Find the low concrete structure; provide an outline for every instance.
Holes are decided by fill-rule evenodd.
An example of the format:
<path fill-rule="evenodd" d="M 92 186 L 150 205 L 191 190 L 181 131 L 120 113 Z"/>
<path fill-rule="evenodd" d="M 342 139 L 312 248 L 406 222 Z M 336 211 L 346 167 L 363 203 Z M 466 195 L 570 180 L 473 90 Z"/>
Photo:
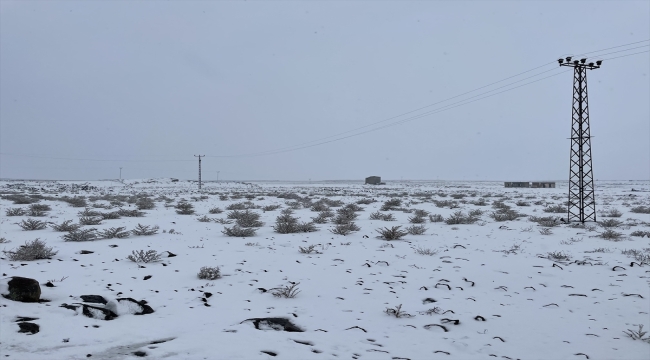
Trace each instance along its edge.
<path fill-rule="evenodd" d="M 528 188 L 530 187 L 530 183 L 528 182 L 505 182 L 504 184 L 506 188 Z"/>
<path fill-rule="evenodd" d="M 532 182 L 531 188 L 555 188 L 555 182 Z"/>
<path fill-rule="evenodd" d="M 365 184 L 380 185 L 381 183 L 381 178 L 378 176 L 370 176 L 365 179 Z"/>

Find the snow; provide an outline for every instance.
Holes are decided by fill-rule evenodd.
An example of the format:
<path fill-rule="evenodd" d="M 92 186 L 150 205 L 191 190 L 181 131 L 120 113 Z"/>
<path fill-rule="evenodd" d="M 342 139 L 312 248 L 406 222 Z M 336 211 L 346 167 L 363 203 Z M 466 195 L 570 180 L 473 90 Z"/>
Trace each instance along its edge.
<path fill-rule="evenodd" d="M 649 359 L 650 343 L 629 338 L 623 331 L 650 327 L 650 264 L 629 266 L 633 260 L 620 250 L 650 248 L 649 238 L 630 236 L 633 231 L 650 231 L 648 215 L 630 212 L 631 207 L 650 204 L 650 182 L 597 182 L 598 212 L 615 208 L 624 213 L 616 230 L 624 235 L 620 242 L 597 237 L 603 228 L 593 223 L 582 229 L 563 224 L 552 228 L 552 235 L 539 234 L 540 226 L 526 218 L 496 223 L 489 215 L 493 208 L 469 203 L 489 194 L 488 203 L 506 196 L 505 204 L 528 216 L 566 216 L 542 212 L 546 204 L 563 204 L 566 200 L 566 182 L 553 189 L 505 189 L 502 182 L 400 182 L 368 187 L 354 182 L 304 183 L 205 183 L 200 193 L 195 182 L 148 179 L 141 180 L 77 182 L 0 181 L 0 194 L 23 193 L 57 197 L 149 194 L 153 200 L 162 194 L 174 200 L 185 199 L 194 204 L 195 215 L 179 215 L 161 199 L 144 217 L 104 220 L 96 229 L 123 226 L 131 230 L 138 224 L 161 227 L 157 235 L 79 242 L 63 242 L 62 233 L 50 229 L 25 232 L 16 224 L 29 216 L 5 217 L 6 208 L 27 207 L 1 198 L 0 236 L 12 241 L 1 246 L 8 251 L 38 237 L 59 252 L 51 260 L 11 261 L 5 255 L 0 261 L 0 292 L 6 295 L 6 283 L 12 275 L 38 279 L 45 303 L 19 303 L 0 297 L 0 354 L 7 359 L 87 359 L 139 358 L 133 353 L 140 350 L 153 359 L 265 359 L 269 358 L 288 359 L 487 359 Z M 355 222 L 362 230 L 345 236 L 331 234 L 332 223 L 318 224 L 319 232 L 280 235 L 272 230 L 276 218 L 291 200 L 274 196 L 281 193 L 292 193 L 315 200 L 324 197 L 349 203 L 368 198 L 378 201 L 364 206 Z M 368 220 L 391 197 L 400 197 L 407 209 L 421 209 L 447 217 L 456 211 L 484 210 L 478 223 L 463 225 L 426 222 L 427 233 L 391 241 L 377 239 L 376 228 L 408 225 L 412 213 L 394 210 L 395 222 Z M 197 217 L 226 218 L 227 213 L 209 214 L 208 209 L 246 201 L 246 197 L 221 201 L 219 195 L 252 194 L 255 206 L 282 205 L 281 209 L 259 213 L 265 225 L 251 238 L 225 237 L 222 224 L 197 221 Z M 102 295 L 120 317 L 109 321 L 93 319 L 59 305 L 82 303 L 81 295 Z M 77 218 L 78 209 L 62 201 L 41 200 L 53 208 L 43 220 L 55 223 Z M 258 331 L 247 318 L 286 317 L 305 332 L 283 332 L 261 325 Z M 125 258 L 135 250 L 153 250 L 163 254 L 161 262 L 137 264 Z M 17 316 L 35 317 L 41 331 L 33 335 L 18 333 Z M 145 315 L 133 315 L 139 306 L 115 301 L 125 297 L 146 301 L 156 312 Z M 274 297 L 269 290 L 294 283 L 301 292 L 294 298 Z M 202 266 L 220 267 L 223 278 L 211 281 L 197 279 Z M 439 208 L 430 199 L 458 201 L 459 209 Z M 293 214 L 305 222 L 318 213 L 303 207 Z M 571 257 L 571 261 L 552 261 L 547 255 L 558 250 Z M 397 318 L 384 312 L 398 306 L 410 316 Z M 314 244 L 319 253 L 301 254 L 298 248 Z M 415 253 L 416 248 L 438 250 L 434 257 Z M 531 206 L 515 206 L 518 200 L 530 202 Z M 468 197 L 453 199 L 451 195 L 464 193 Z M 88 203 L 109 205 L 105 199 Z M 136 205 L 124 203 L 124 209 L 134 209 Z M 80 190 L 79 185 L 93 186 L 90 190 Z M 591 252 L 604 247 L 610 252 Z M 51 280 L 56 287 L 43 286 Z M 429 191 L 432 197 L 418 196 Z"/>

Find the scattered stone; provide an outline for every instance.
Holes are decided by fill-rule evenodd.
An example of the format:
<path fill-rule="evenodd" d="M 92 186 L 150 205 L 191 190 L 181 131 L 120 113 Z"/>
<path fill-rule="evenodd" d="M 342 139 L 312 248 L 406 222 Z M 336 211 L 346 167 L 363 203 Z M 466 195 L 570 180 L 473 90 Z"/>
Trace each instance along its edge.
<path fill-rule="evenodd" d="M 241 322 L 251 321 L 257 330 L 266 330 L 270 329 L 278 331 L 297 332 L 304 332 L 304 331 L 291 322 L 288 318 L 250 318 Z"/>
<path fill-rule="evenodd" d="M 134 355 L 138 357 L 146 357 L 147 355 L 147 353 L 143 351 L 136 351 L 132 353 Z"/>
<path fill-rule="evenodd" d="M 277 356 L 277 353 L 270 351 L 261 351 L 261 352 L 271 356 L 275 356 L 273 357 Z"/>
<path fill-rule="evenodd" d="M 103 320 L 113 320 L 119 316 L 109 309 L 83 304 L 82 305 L 83 309 L 82 312 L 85 316 L 96 319 Z"/>
<path fill-rule="evenodd" d="M 34 279 L 22 277 L 18 277 L 14 276 L 8 283 L 8 288 L 9 294 L 4 296 L 11 300 L 23 302 L 38 302 L 40 298 L 41 292 L 40 286 L 38 282 Z"/>
<path fill-rule="evenodd" d="M 29 335 L 37 334 L 40 330 L 40 326 L 38 324 L 27 322 L 19 322 L 18 324 L 20 328 L 19 333 L 29 333 Z"/>
<path fill-rule="evenodd" d="M 176 257 L 177 255 L 169 251 L 167 251 L 168 255 L 168 257 Z"/>
<path fill-rule="evenodd" d="M 147 280 L 151 278 L 153 276 L 151 275 L 146 275 L 143 279 L 143 280 Z"/>
<path fill-rule="evenodd" d="M 81 250 L 79 254 L 90 254 L 94 253 L 93 251 L 85 250 Z"/>
<path fill-rule="evenodd" d="M 145 300 L 138 301 L 132 298 L 119 298 L 115 301 L 109 301 L 106 305 L 106 307 L 115 313 L 122 315 L 127 314 L 138 315 L 142 315 L 154 313 L 154 310 L 149 306 Z"/>
<path fill-rule="evenodd" d="M 101 296 L 97 295 L 82 295 L 80 296 L 83 301 L 89 303 L 95 303 L 104 304 L 104 306 L 107 302 L 107 300 Z"/>
<path fill-rule="evenodd" d="M 50 287 L 55 287 L 55 285 L 50 281 L 49 281 L 43 286 Z"/>

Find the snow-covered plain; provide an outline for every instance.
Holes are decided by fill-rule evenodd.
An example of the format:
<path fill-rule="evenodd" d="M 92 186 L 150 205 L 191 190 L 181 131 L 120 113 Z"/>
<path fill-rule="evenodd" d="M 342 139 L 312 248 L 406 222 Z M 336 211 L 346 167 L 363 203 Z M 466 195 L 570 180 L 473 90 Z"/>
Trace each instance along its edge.
<path fill-rule="evenodd" d="M 650 264 L 629 266 L 634 259 L 620 251 L 634 249 L 649 254 L 649 238 L 629 235 L 635 231 L 649 231 L 650 215 L 630 212 L 633 207 L 650 205 L 650 182 L 597 182 L 598 213 L 616 208 L 623 214 L 614 230 L 623 234 L 619 242 L 598 237 L 606 228 L 592 223 L 583 228 L 560 223 L 548 234 L 529 216 L 567 216 L 560 213 L 545 213 L 544 208 L 566 202 L 566 182 L 553 189 L 506 189 L 498 182 L 402 182 L 373 187 L 356 183 L 206 183 L 200 193 L 194 181 L 144 180 L 78 182 L 0 181 L 1 195 L 22 194 L 50 197 L 84 196 L 92 210 L 136 209 L 128 200 L 109 209 L 111 196 L 148 194 L 157 206 L 140 217 L 123 217 L 85 228 L 134 227 L 138 224 L 161 227 L 156 235 L 68 243 L 51 228 L 24 232 L 17 223 L 30 216 L 5 216 L 7 208 L 29 208 L 0 199 L 0 236 L 11 242 L 0 245 L 8 252 L 38 237 L 59 252 L 49 260 L 10 261 L 5 253 L 0 260 L 3 282 L 14 276 L 35 278 L 41 285 L 43 303 L 20 303 L 0 297 L 0 356 L 10 359 L 126 359 L 143 357 L 158 359 L 491 359 L 650 359 L 650 343 L 629 338 L 623 331 L 650 328 Z M 346 236 L 331 234 L 332 223 L 316 224 L 319 232 L 279 234 L 272 229 L 281 210 L 293 206 L 295 216 L 306 222 L 318 214 L 306 206 L 322 198 L 350 203 L 366 199 L 376 199 L 357 213 L 360 230 Z M 82 303 L 81 295 L 100 295 L 110 301 L 123 296 L 146 301 L 156 312 L 141 316 L 124 313 L 110 321 L 90 318 L 60 305 Z M 227 205 L 250 201 L 256 206 L 281 205 L 276 211 L 255 210 L 264 224 L 254 237 L 239 238 L 222 235 L 223 223 L 196 221 L 200 216 L 227 219 Z M 378 239 L 376 229 L 401 225 L 405 229 L 416 208 L 447 218 L 457 211 L 483 210 L 479 222 L 455 225 L 427 221 L 425 235 L 408 235 L 393 241 Z M 40 220 L 59 224 L 65 220 L 77 220 L 81 209 L 51 198 L 39 201 L 53 208 Z M 254 326 L 247 318 L 280 317 L 289 319 L 304 332 L 289 332 Z M 497 200 L 528 216 L 498 223 L 490 215 Z M 401 209 L 381 212 L 394 215 L 395 221 L 369 220 L 370 214 L 379 210 L 385 200 L 401 198 Z M 125 258 L 135 250 L 155 250 L 163 255 L 159 262 L 137 264 Z M 41 332 L 31 335 L 17 332 L 19 316 L 35 318 Z M 293 298 L 274 297 L 269 290 L 295 282 L 300 292 Z M 196 277 L 203 266 L 220 266 L 222 278 L 210 281 Z M 174 206 L 184 198 L 197 210 L 193 215 L 178 215 Z M 397 317 L 386 310 L 400 305 L 407 316 Z M 438 207 L 435 201 L 454 201 L 459 208 Z M 306 255 L 298 250 L 315 244 L 315 252 Z M 555 251 L 568 256 L 568 260 L 549 257 Z M 208 213 L 214 206 L 225 210 L 220 214 Z M 430 256 L 417 253 L 417 249 L 437 253 Z M 483 198 L 486 205 L 473 205 Z M 516 206 L 519 200 L 531 206 Z M 55 287 L 44 286 L 50 280 Z"/>

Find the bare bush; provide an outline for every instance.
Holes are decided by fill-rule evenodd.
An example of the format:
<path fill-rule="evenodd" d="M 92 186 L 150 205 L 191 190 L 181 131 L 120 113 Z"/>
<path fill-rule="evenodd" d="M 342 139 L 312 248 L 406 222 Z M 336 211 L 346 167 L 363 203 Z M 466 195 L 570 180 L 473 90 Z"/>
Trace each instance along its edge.
<path fill-rule="evenodd" d="M 409 317 L 413 317 L 414 315 L 409 314 L 402 310 L 402 304 L 398 305 L 393 308 L 386 308 L 385 313 L 389 315 L 395 316 L 397 318 Z"/>
<path fill-rule="evenodd" d="M 638 206 L 630 209 L 631 212 L 633 213 L 650 214 L 650 206 Z"/>
<path fill-rule="evenodd" d="M 515 220 L 520 217 L 525 216 L 516 211 L 508 209 L 509 210 L 502 210 L 496 211 L 490 214 L 490 215 L 494 220 L 498 222 Z"/>
<path fill-rule="evenodd" d="M 551 229 L 551 228 L 546 227 L 539 230 L 539 233 L 542 235 L 552 235 L 553 233 Z"/>
<path fill-rule="evenodd" d="M 175 206 L 176 212 L 177 214 L 184 215 L 191 215 L 195 213 L 194 207 L 191 203 L 183 201 L 182 201 Z"/>
<path fill-rule="evenodd" d="M 230 237 L 250 237 L 255 236 L 257 228 L 243 228 L 238 225 L 234 225 L 233 227 L 224 227 L 224 229 L 222 233 Z"/>
<path fill-rule="evenodd" d="M 527 202 L 522 200 L 520 200 L 515 203 L 518 206 L 523 207 L 530 206 L 530 203 Z"/>
<path fill-rule="evenodd" d="M 61 199 L 73 207 L 86 207 L 89 205 L 88 204 L 85 197 L 71 197 L 73 198 L 68 197 L 64 197 Z"/>
<path fill-rule="evenodd" d="M 216 218 L 212 220 L 216 223 L 227 225 L 227 224 L 231 224 L 234 222 L 231 220 L 219 218 Z"/>
<path fill-rule="evenodd" d="M 260 214 L 254 212 L 247 209 L 243 211 L 236 210 L 232 211 L 227 214 L 227 218 L 236 220 L 237 225 L 243 228 L 261 227 L 265 224 L 259 221 Z"/>
<path fill-rule="evenodd" d="M 299 246 L 299 252 L 303 254 L 312 254 L 310 253 L 320 254 L 320 252 L 316 249 L 316 245 L 313 245 L 313 244 L 306 247 Z"/>
<path fill-rule="evenodd" d="M 147 197 L 139 197 L 135 204 L 138 210 L 150 210 L 155 208 L 155 203 L 151 198 Z"/>
<path fill-rule="evenodd" d="M 402 206 L 402 200 L 398 198 L 394 198 L 388 200 L 384 202 L 380 209 L 382 211 L 386 211 L 395 210 Z"/>
<path fill-rule="evenodd" d="M 346 236 L 353 232 L 358 231 L 361 229 L 353 222 L 348 222 L 350 223 L 336 225 L 333 229 L 329 229 L 329 231 L 333 233 L 333 234 Z"/>
<path fill-rule="evenodd" d="M 610 209 L 610 210 L 602 212 L 601 215 L 601 217 L 606 217 L 617 218 L 622 216 L 624 214 L 617 209 Z"/>
<path fill-rule="evenodd" d="M 60 224 L 51 224 L 50 226 L 54 231 L 61 232 L 66 232 L 73 231 L 78 229 L 82 226 L 78 224 L 72 224 L 72 220 L 68 220 L 64 221 Z"/>
<path fill-rule="evenodd" d="M 223 210 L 221 208 L 217 207 L 214 207 L 209 210 L 210 215 L 211 214 L 218 214 L 223 213 Z"/>
<path fill-rule="evenodd" d="M 544 212 L 551 213 L 566 213 L 567 211 L 567 207 L 564 206 L 559 204 L 555 204 L 557 205 L 550 205 L 543 209 Z"/>
<path fill-rule="evenodd" d="M 646 237 L 650 238 L 650 231 L 635 231 L 631 233 L 630 236 L 641 237 Z"/>
<path fill-rule="evenodd" d="M 104 220 L 109 220 L 120 219 L 121 217 L 119 211 L 112 211 L 114 212 L 110 212 L 100 213 L 101 218 Z"/>
<path fill-rule="evenodd" d="M 213 220 L 205 215 L 196 219 L 200 222 L 210 222 Z"/>
<path fill-rule="evenodd" d="M 100 232 L 100 236 L 105 239 L 120 238 L 120 239 L 125 238 L 127 238 L 130 234 L 130 232 L 126 230 L 126 227 L 111 227 Z"/>
<path fill-rule="evenodd" d="M 404 236 L 408 234 L 408 231 L 406 231 L 400 230 L 401 226 L 394 226 L 390 228 L 390 229 L 386 227 L 377 229 L 376 230 L 380 235 L 379 237 L 386 240 L 398 240 L 402 238 Z"/>
<path fill-rule="evenodd" d="M 434 250 L 429 248 L 417 247 L 419 248 L 414 249 L 417 254 L 422 255 L 433 256 L 437 254 L 438 254 L 438 250 Z"/>
<path fill-rule="evenodd" d="M 79 223 L 82 225 L 97 225 L 101 224 L 102 220 L 103 220 L 102 217 L 95 217 L 87 216 L 83 216 L 79 218 Z"/>
<path fill-rule="evenodd" d="M 411 226 L 406 228 L 409 234 L 414 235 L 422 235 L 429 229 L 422 225 L 413 225 Z"/>
<path fill-rule="evenodd" d="M 426 223 L 426 221 L 425 217 L 416 215 L 413 216 L 408 218 L 409 223 L 416 224 L 421 224 Z"/>
<path fill-rule="evenodd" d="M 300 283 L 292 283 L 289 285 L 287 285 L 283 287 L 279 287 L 271 289 L 270 291 L 273 296 L 281 298 L 295 298 L 300 292 L 301 291 L 297 288 Z"/>
<path fill-rule="evenodd" d="M 473 217 L 468 215 L 466 216 L 463 212 L 459 211 L 454 212 L 454 213 L 444 220 L 446 224 L 450 225 L 461 224 L 472 224 L 479 220 L 478 217 Z"/>
<path fill-rule="evenodd" d="M 7 251 L 3 251 L 11 261 L 28 261 L 45 259 L 49 259 L 56 255 L 58 251 L 53 251 L 53 247 L 47 247 L 45 242 L 40 240 L 38 238 L 32 241 L 26 241 L 25 245 L 21 245 L 15 250 Z"/>
<path fill-rule="evenodd" d="M 47 224 L 46 223 L 42 221 L 29 218 L 30 219 L 23 220 L 19 223 L 18 224 L 22 229 L 26 231 L 41 230 L 46 228 Z"/>
<path fill-rule="evenodd" d="M 262 209 L 264 212 L 269 211 L 274 211 L 280 208 L 282 206 L 278 205 L 266 205 L 268 206 L 263 206 Z"/>
<path fill-rule="evenodd" d="M 147 250 L 146 252 L 143 250 L 133 250 L 131 255 L 127 256 L 128 260 L 138 263 L 148 263 L 157 262 L 161 260 L 161 254 L 154 250 Z"/>
<path fill-rule="evenodd" d="M 148 236 L 156 234 L 160 228 L 157 226 L 141 225 L 139 222 L 138 225 L 132 230 L 131 231 L 132 234 L 138 236 Z"/>
<path fill-rule="evenodd" d="M 22 216 L 26 214 L 27 212 L 25 209 L 21 208 L 10 208 L 6 209 L 6 216 Z"/>
<path fill-rule="evenodd" d="M 552 252 L 548 252 L 547 254 L 547 258 L 551 260 L 558 261 L 569 261 L 571 260 L 571 256 L 561 251 L 556 251 Z"/>
<path fill-rule="evenodd" d="M 130 210 L 124 209 L 120 209 L 117 211 L 118 215 L 125 217 L 143 217 L 145 213 L 136 209 Z"/>
<path fill-rule="evenodd" d="M 434 215 L 429 215 L 429 218 L 430 222 L 443 222 L 444 220 L 443 216 L 439 214 L 432 214 Z"/>
<path fill-rule="evenodd" d="M 217 267 L 211 267 L 203 266 L 205 267 L 201 267 L 197 275 L 199 279 L 206 280 L 214 280 L 222 278 L 221 274 L 220 269 L 217 265 Z"/>
<path fill-rule="evenodd" d="M 98 239 L 98 234 L 96 228 L 92 228 L 88 229 L 80 229 L 71 231 L 64 235 L 63 236 L 64 241 L 69 242 L 73 242 L 92 241 Z"/>
<path fill-rule="evenodd" d="M 356 204 L 365 205 L 371 204 L 375 202 L 377 202 L 377 200 L 368 198 L 364 198 L 366 199 L 361 199 L 357 201 L 356 200 Z"/>
<path fill-rule="evenodd" d="M 615 219 L 607 219 L 602 221 L 597 222 L 601 227 L 610 228 L 618 227 L 619 226 L 623 224 L 624 223 Z"/>
<path fill-rule="evenodd" d="M 621 240 L 623 234 L 615 231 L 612 229 L 608 229 L 598 235 L 600 237 L 607 240 L 612 240 L 616 241 L 617 240 Z"/>

